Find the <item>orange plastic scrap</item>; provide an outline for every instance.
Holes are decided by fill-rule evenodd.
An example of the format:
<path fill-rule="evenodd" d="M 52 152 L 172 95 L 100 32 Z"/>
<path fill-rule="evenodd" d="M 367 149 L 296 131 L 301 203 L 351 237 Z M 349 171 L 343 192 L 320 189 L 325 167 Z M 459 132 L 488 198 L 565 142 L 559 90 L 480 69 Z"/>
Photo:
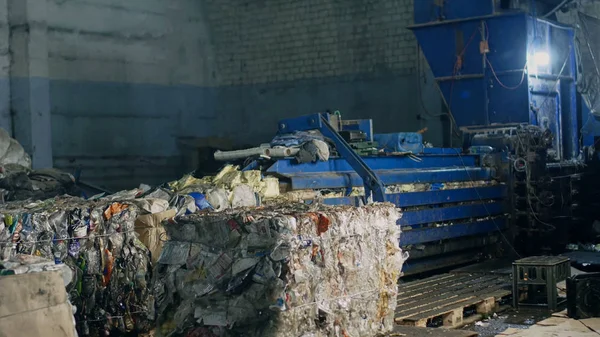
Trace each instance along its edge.
<path fill-rule="evenodd" d="M 317 233 L 319 236 L 324 233 L 328 231 L 330 225 L 330 221 L 326 216 L 322 214 L 318 214 L 317 229 Z"/>
<path fill-rule="evenodd" d="M 319 215 L 315 213 L 307 213 L 306 215 L 309 217 L 311 221 L 318 225 L 319 221 Z"/>
<path fill-rule="evenodd" d="M 115 215 L 120 213 L 129 207 L 129 205 L 120 203 L 112 203 L 104 212 L 104 214 L 105 220 L 109 220 Z"/>

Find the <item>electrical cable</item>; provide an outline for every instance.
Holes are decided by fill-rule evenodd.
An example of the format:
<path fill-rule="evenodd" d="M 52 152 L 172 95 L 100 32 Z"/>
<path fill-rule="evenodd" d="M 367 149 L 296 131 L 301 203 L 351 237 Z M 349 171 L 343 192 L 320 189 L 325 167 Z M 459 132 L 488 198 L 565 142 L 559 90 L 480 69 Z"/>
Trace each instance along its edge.
<path fill-rule="evenodd" d="M 523 67 L 522 76 L 519 83 L 517 85 L 513 86 L 508 86 L 503 83 L 502 82 L 498 77 L 496 72 L 493 66 L 487 57 L 488 56 L 484 56 L 487 63 L 489 65 L 493 75 L 497 82 L 504 88 L 508 90 L 515 90 L 517 89 L 524 83 L 525 75 L 527 68 L 527 64 Z"/>
<path fill-rule="evenodd" d="M 458 131 L 458 126 L 454 117 L 452 113 L 452 107 L 451 109 L 452 104 L 454 88 L 455 81 L 459 70 L 462 63 L 461 59 L 472 42 L 479 29 L 476 29 L 473 33 L 469 39 L 467 43 L 462 50 L 457 56 L 453 69 L 452 81 L 450 91 L 450 97 L 449 102 L 445 99 L 441 90 L 438 85 L 438 90 L 440 90 L 440 94 L 442 95 L 443 101 L 448 111 L 448 116 L 450 117 L 450 121 L 454 126 L 453 131 L 457 137 L 462 137 Z"/>
<path fill-rule="evenodd" d="M 535 220 L 544 225 L 549 227 L 553 230 L 556 230 L 556 227 L 541 220 L 537 217 L 535 212 L 529 199 L 529 191 L 531 190 L 530 185 L 530 181 L 531 177 L 530 174 L 530 170 L 528 170 L 529 166 L 527 165 L 525 170 L 526 176 L 527 192 L 528 194 L 527 203 L 531 211 L 531 213 Z M 517 132 L 517 138 L 523 150 L 526 151 L 526 148 L 521 138 L 521 137 Z M 536 199 L 543 205 L 547 207 L 553 206 L 554 202 L 550 206 L 546 206 L 535 193 L 536 192 L 531 192 Z"/>
<path fill-rule="evenodd" d="M 468 47 L 469 47 L 478 31 L 480 31 L 478 27 L 473 33 L 469 39 L 467 43 L 459 54 L 457 55 L 455 63 L 454 63 L 452 79 L 450 93 L 450 100 L 448 103 L 448 108 L 450 112 L 452 110 L 451 109 L 453 97 L 454 86 L 456 77 L 462 65 L 462 58 L 464 55 Z"/>
<path fill-rule="evenodd" d="M 75 240 L 92 239 L 105 237 L 109 237 L 115 235 L 132 233 L 136 230 L 129 230 L 131 231 L 117 232 L 110 234 L 106 234 L 92 235 L 80 237 L 55 238 L 43 240 L 31 241 L 15 241 L 17 242 L 9 241 L 0 241 L 0 245 L 7 244 L 23 244 L 46 243 L 51 243 L 55 241 L 70 241 Z M 19 234 L 21 233 L 16 233 Z"/>
<path fill-rule="evenodd" d="M 485 202 L 478 189 L 474 189 L 479 199 L 482 203 L 486 212 L 491 219 L 497 230 L 502 237 L 506 243 L 512 250 L 518 258 L 522 257 L 504 234 L 500 227 L 495 220 L 496 220 L 491 213 L 488 208 Z M 475 182 L 469 171 L 459 150 L 458 149 L 454 149 L 459 157 L 462 163 L 464 169 L 468 176 L 470 181 L 473 183 Z"/>
<path fill-rule="evenodd" d="M 535 219 L 535 220 L 544 225 L 549 227 L 553 230 L 556 230 L 556 226 L 553 225 L 545 222 L 539 219 L 536 215 L 535 211 L 534 211 L 532 206 L 531 201 L 528 200 L 528 204 L 530 209 L 532 213 L 532 215 Z"/>
<path fill-rule="evenodd" d="M 128 312 L 128 315 L 108 316 L 103 317 L 105 318 L 99 319 L 91 320 L 87 320 L 77 321 L 80 322 L 104 322 L 113 319 L 124 318 L 129 317 L 132 315 L 137 314 L 148 313 L 147 309 L 146 311 L 140 311 Z"/>
<path fill-rule="evenodd" d="M 570 55 L 571 47 L 570 45 L 569 50 L 569 51 L 565 60 L 558 75 L 556 77 L 555 83 L 553 89 L 549 91 L 544 100 L 540 106 L 535 108 L 538 111 L 548 102 L 553 93 L 556 93 L 556 89 L 558 88 L 560 77 L 561 77 L 568 62 L 570 58 Z"/>
<path fill-rule="evenodd" d="M 527 61 L 523 67 L 522 76 L 519 82 L 516 86 L 508 86 L 503 83 L 499 78 L 491 62 L 487 56 L 487 53 L 483 55 L 486 62 L 489 66 L 492 73 L 497 82 L 504 88 L 508 90 L 515 90 L 519 88 L 524 82 L 525 76 L 527 69 Z M 489 31 L 490 31 L 486 21 L 483 21 L 485 28 L 486 32 L 486 36 L 485 41 L 489 43 Z"/>
<path fill-rule="evenodd" d="M 446 115 L 448 113 L 432 114 L 430 113 L 426 107 L 423 101 L 422 87 L 421 80 L 422 71 L 421 60 L 421 49 L 417 42 L 417 93 L 419 101 L 424 113 L 430 117 L 436 118 L 441 117 Z"/>
<path fill-rule="evenodd" d="M 574 1 L 572 0 L 564 0 L 554 8 L 544 15 L 543 14 L 542 18 L 547 18 L 555 13 L 559 10 L 564 6 L 567 5 L 570 1 Z"/>

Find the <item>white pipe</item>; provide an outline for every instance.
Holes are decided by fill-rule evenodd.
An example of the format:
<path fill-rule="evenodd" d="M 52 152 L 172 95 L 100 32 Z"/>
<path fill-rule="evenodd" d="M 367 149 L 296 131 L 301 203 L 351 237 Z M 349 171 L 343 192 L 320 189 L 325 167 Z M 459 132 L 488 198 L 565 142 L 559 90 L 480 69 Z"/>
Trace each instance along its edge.
<path fill-rule="evenodd" d="M 280 147 L 270 148 L 268 144 L 264 144 L 259 147 L 251 148 L 242 150 L 228 151 L 216 151 L 214 155 L 215 160 L 220 161 L 226 161 L 240 159 L 244 159 L 252 156 L 256 156 L 263 155 L 269 157 L 276 158 L 289 157 L 295 156 L 299 152 L 299 148 Z"/>
<path fill-rule="evenodd" d="M 264 149 L 270 145 L 264 144 L 259 147 L 252 148 L 240 150 L 230 151 L 215 151 L 214 156 L 215 160 L 220 161 L 226 161 L 240 159 L 244 159 L 253 156 L 261 155 L 264 153 Z"/>
<path fill-rule="evenodd" d="M 276 147 L 274 148 L 270 148 L 264 149 L 264 150 L 263 154 L 270 157 L 282 158 L 283 157 L 290 157 L 294 156 L 299 152 L 299 148 L 280 147 Z"/>

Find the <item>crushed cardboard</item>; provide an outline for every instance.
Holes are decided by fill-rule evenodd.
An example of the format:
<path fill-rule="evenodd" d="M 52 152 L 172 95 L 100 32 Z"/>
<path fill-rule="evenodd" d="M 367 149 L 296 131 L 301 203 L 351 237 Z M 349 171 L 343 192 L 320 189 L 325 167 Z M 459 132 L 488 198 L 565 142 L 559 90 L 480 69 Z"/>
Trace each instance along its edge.
<path fill-rule="evenodd" d="M 161 330 L 165 336 L 201 329 L 208 336 L 369 336 L 391 331 L 396 302 L 397 282 L 403 262 L 407 258 L 398 247 L 399 229 L 395 221 L 401 216 L 392 204 L 378 204 L 361 207 L 319 207 L 311 209 L 302 204 L 288 204 L 272 208 L 233 210 L 217 213 L 188 215 L 164 222 L 170 240 L 165 246 L 159 260 L 154 285 Z"/>

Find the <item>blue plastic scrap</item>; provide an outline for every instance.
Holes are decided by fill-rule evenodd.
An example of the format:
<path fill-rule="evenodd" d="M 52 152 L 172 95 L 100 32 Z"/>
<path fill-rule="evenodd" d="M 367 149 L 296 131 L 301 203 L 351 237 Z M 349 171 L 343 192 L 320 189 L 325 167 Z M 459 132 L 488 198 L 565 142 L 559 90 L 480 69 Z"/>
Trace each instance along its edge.
<path fill-rule="evenodd" d="M 422 153 L 424 150 L 423 139 L 422 134 L 416 133 L 391 133 L 387 134 L 375 134 L 374 139 L 385 152 L 403 152 Z"/>
<path fill-rule="evenodd" d="M 195 204 L 199 210 L 209 209 L 212 210 L 214 209 L 212 205 L 209 203 L 204 194 L 196 192 L 195 192 L 188 194 L 195 199 Z"/>

